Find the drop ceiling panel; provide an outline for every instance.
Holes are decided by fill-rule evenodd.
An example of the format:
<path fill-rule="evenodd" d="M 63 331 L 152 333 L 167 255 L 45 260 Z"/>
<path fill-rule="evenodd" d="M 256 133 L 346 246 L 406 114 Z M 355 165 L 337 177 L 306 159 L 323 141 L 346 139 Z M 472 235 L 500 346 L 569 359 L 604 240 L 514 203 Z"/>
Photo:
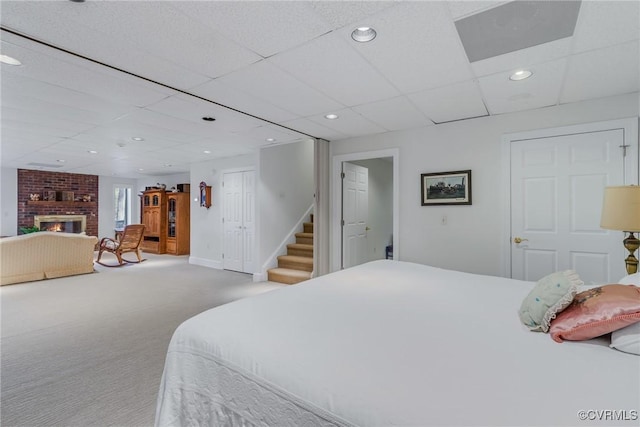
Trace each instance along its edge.
<path fill-rule="evenodd" d="M 307 85 L 303 83 L 276 66 L 265 60 L 247 67 L 242 70 L 217 79 L 220 84 L 230 86 L 238 90 L 243 90 L 286 111 L 294 112 L 299 116 L 308 116 L 342 108 L 342 105 Z"/>
<path fill-rule="evenodd" d="M 408 96 L 422 112 L 434 122 L 439 123 L 476 117 L 488 115 L 479 89 L 474 81 L 468 81 L 445 87 L 429 90 L 410 95 Z"/>
<path fill-rule="evenodd" d="M 2 115 L 2 128 L 3 132 L 7 130 L 28 131 L 34 134 L 39 134 L 43 136 L 66 137 L 70 137 L 80 132 L 81 125 L 71 124 L 67 122 L 52 120 L 43 120 L 42 122 L 32 119 L 27 115 L 21 114 L 18 112 L 3 108 Z M 88 130 L 90 127 L 86 127 Z"/>
<path fill-rule="evenodd" d="M 118 104 L 101 99 L 94 96 L 66 89 L 61 87 L 22 77 L 16 74 L 3 73 L 1 82 L 2 86 L 2 100 L 5 105 L 19 105 L 30 100 L 35 100 L 56 108 L 60 106 L 97 117 L 102 121 L 112 119 L 130 112 L 135 108 L 122 104 Z M 53 108 L 46 111 L 52 112 Z M 27 98 L 23 102 L 21 98 Z"/>
<path fill-rule="evenodd" d="M 504 1 L 494 1 L 477 0 L 473 1 L 447 1 L 447 5 L 455 21 L 466 16 L 478 13 L 491 8 L 492 8 L 508 2 Z"/>
<path fill-rule="evenodd" d="M 147 107 L 147 110 L 160 113 L 192 123 L 193 127 L 205 132 L 209 129 L 236 131 L 261 126 L 264 122 L 249 116 L 241 114 L 209 102 L 185 95 L 182 94 L 170 97 Z M 214 122 L 206 122 L 201 119 L 206 116 L 210 116 L 216 119 Z"/>
<path fill-rule="evenodd" d="M 108 70 L 101 69 L 99 73 L 91 63 L 84 67 L 61 61 L 55 58 L 24 49 L 19 57 L 23 64 L 19 67 L 2 67 L 2 73 L 17 74 L 24 77 L 71 89 L 113 102 L 141 106 L 155 102 L 166 97 L 165 93 L 155 86 L 151 89 L 148 82 L 138 82 L 133 83 L 124 76 L 118 78 L 108 75 Z"/>
<path fill-rule="evenodd" d="M 172 6 L 194 19 L 199 21 L 252 50 L 262 56 L 267 57 L 291 48 L 313 39 L 332 30 L 331 26 L 315 14 L 312 8 L 305 2 L 259 1 L 261 2 L 251 2 L 249 8 L 245 2 L 174 2 Z M 273 31 L 278 28 L 285 29 L 285 31 Z"/>
<path fill-rule="evenodd" d="M 403 2 L 377 15 L 367 24 L 378 30 L 378 36 L 370 43 L 353 43 L 352 46 L 404 94 L 442 86 L 471 79 L 472 75 L 468 63 L 445 2 Z M 342 32 L 343 37 L 348 37 L 351 30 L 347 29 Z"/>
<path fill-rule="evenodd" d="M 284 124 L 283 125 L 300 131 L 318 138 L 322 138 L 326 140 L 335 140 L 347 138 L 347 134 L 338 131 L 334 129 L 331 129 L 307 118 L 301 118 L 281 123 Z"/>
<path fill-rule="evenodd" d="M 569 37 L 535 46 L 525 49 L 497 56 L 472 63 L 471 67 L 475 75 L 479 77 L 507 71 L 514 72 L 520 69 L 526 69 L 536 64 L 542 63 L 562 58 L 570 54 L 571 48 L 573 43 L 573 39 Z"/>
<path fill-rule="evenodd" d="M 636 1 L 582 1 L 581 10 L 575 34 L 573 52 L 577 53 L 609 46 L 635 40 L 640 37 L 640 2 Z"/>
<path fill-rule="evenodd" d="M 567 72 L 567 77 L 562 94 L 561 102 L 574 102 L 587 99 L 609 96 L 619 94 L 635 92 L 639 90 L 640 76 L 640 60 L 639 53 L 640 47 L 637 41 L 570 56 Z"/>
<path fill-rule="evenodd" d="M 562 59 L 530 67 L 534 75 L 526 80 L 514 81 L 509 80 L 509 73 L 501 73 L 479 78 L 479 84 L 488 109 L 491 114 L 499 114 L 543 107 L 557 104 L 566 68 L 566 60 Z"/>
<path fill-rule="evenodd" d="M 334 120 L 325 119 L 323 116 L 317 116 L 309 117 L 309 119 L 319 124 L 330 128 L 349 136 L 365 135 L 370 134 L 384 132 L 384 128 L 366 119 L 351 109 L 345 109 L 334 112 L 340 117 Z"/>
<path fill-rule="evenodd" d="M 35 122 L 46 123 L 45 120 L 58 120 L 62 123 L 66 122 L 69 123 L 69 129 L 77 129 L 84 130 L 96 125 L 107 123 L 113 119 L 114 114 L 102 114 L 91 111 L 70 107 L 56 103 L 24 96 L 13 94 L 15 101 L 11 103 L 11 108 L 4 107 L 2 112 L 14 110 L 16 116 L 27 116 L 32 117 Z M 2 95 L 7 95 L 6 90 Z"/>
<path fill-rule="evenodd" d="M 398 96 L 399 92 L 380 74 L 367 63 L 361 56 L 357 54 L 344 38 L 334 33 L 313 40 L 302 48 L 292 50 L 282 54 L 274 56 L 270 60 L 280 68 L 287 71 L 299 80 L 317 89 L 331 98 L 347 106 L 357 105 Z"/>
<path fill-rule="evenodd" d="M 254 147 L 257 147 L 274 143 L 290 143 L 308 139 L 308 136 L 295 132 L 288 131 L 285 129 L 274 126 L 265 125 L 250 130 L 246 132 L 241 132 L 236 135 L 246 140 L 244 141 Z M 268 137 L 276 140 L 274 141 L 267 141 Z"/>
<path fill-rule="evenodd" d="M 137 136 L 144 138 L 143 143 L 152 143 L 155 141 L 168 141 L 174 143 L 188 143 L 198 140 L 202 136 L 194 134 L 191 134 L 176 130 L 172 127 L 167 125 L 161 127 L 146 124 L 140 121 L 129 118 L 120 119 L 117 126 L 102 126 L 94 128 L 75 137 L 86 136 L 100 138 L 107 138 L 115 142 L 122 141 L 129 143 L 132 137 Z"/>
<path fill-rule="evenodd" d="M 161 73 L 166 83 L 185 87 L 202 83 L 204 76 L 214 77 L 238 69 L 259 59 L 258 55 L 210 30 L 204 25 L 190 19 L 171 7 L 171 2 L 87 2 L 81 5 L 61 2 L 7 2 L 8 17 L 2 23 L 10 28 L 24 31 L 33 36 L 47 40 L 53 44 L 103 62 L 116 65 L 149 78 L 156 79 L 160 77 L 150 65 L 160 65 L 160 72 L 173 69 L 174 73 Z M 210 61 L 212 54 L 225 56 L 225 61 Z M 60 22 L 72 22 L 72 25 L 60 25 Z M 184 69 L 182 73 L 176 72 L 180 68 Z M 144 65 L 148 59 L 152 64 Z"/>
<path fill-rule="evenodd" d="M 372 15 L 398 4 L 393 1 L 312 1 L 308 3 L 313 10 L 326 21 L 330 24 L 332 28 L 340 28 L 346 25 L 360 21 Z"/>
<path fill-rule="evenodd" d="M 219 79 L 211 80 L 190 90 L 191 93 L 219 103 L 254 115 L 275 122 L 283 122 L 298 117 L 298 115 L 280 108 L 272 104 L 243 91 L 221 83 Z"/>
<path fill-rule="evenodd" d="M 196 125 L 192 122 L 172 117 L 165 114 L 159 113 L 145 109 L 137 109 L 136 111 L 120 118 L 114 122 L 113 128 L 121 134 L 129 136 L 139 136 L 145 138 L 149 138 L 153 136 L 162 136 L 168 139 L 170 137 L 176 139 L 180 142 L 191 142 L 211 134 L 211 127 L 206 127 L 206 123 Z M 163 132 L 166 128 L 170 132 Z"/>
<path fill-rule="evenodd" d="M 352 109 L 367 119 L 381 126 L 390 131 L 400 130 L 432 125 L 434 124 L 405 97 L 404 96 L 376 102 L 354 107 Z"/>

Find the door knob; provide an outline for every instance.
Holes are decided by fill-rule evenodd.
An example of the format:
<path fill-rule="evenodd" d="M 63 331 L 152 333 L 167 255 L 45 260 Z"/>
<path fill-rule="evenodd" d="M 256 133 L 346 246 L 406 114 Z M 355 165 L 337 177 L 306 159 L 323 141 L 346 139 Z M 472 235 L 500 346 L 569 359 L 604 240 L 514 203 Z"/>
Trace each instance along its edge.
<path fill-rule="evenodd" d="M 518 237 L 516 237 L 513 239 L 514 243 L 518 244 L 524 241 L 528 241 L 528 239 L 524 238 L 525 239 Z"/>
<path fill-rule="evenodd" d="M 366 226 L 365 229 L 365 231 L 369 231 L 370 229 L 370 227 Z"/>

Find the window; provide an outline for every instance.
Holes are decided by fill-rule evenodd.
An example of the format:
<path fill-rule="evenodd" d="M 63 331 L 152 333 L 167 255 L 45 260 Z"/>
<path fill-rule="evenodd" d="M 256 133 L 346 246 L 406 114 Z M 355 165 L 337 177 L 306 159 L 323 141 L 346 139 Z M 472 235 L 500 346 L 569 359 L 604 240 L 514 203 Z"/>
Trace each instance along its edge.
<path fill-rule="evenodd" d="M 117 229 L 122 228 L 131 223 L 131 201 L 132 187 L 114 187 L 114 198 L 115 228 Z"/>

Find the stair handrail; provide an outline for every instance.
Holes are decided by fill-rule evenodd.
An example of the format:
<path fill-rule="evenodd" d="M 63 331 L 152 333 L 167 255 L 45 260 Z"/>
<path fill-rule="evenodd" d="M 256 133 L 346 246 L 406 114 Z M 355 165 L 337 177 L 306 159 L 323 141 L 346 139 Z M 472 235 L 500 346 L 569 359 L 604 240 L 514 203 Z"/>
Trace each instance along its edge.
<path fill-rule="evenodd" d="M 297 234 L 305 222 L 309 222 L 307 220 L 313 211 L 314 205 L 312 204 L 301 217 L 299 221 L 295 224 L 291 230 L 262 266 L 261 273 L 262 277 L 266 277 L 266 274 L 269 269 L 277 267 L 277 257 L 286 253 L 288 243 L 289 244 L 296 243 L 295 234 Z"/>

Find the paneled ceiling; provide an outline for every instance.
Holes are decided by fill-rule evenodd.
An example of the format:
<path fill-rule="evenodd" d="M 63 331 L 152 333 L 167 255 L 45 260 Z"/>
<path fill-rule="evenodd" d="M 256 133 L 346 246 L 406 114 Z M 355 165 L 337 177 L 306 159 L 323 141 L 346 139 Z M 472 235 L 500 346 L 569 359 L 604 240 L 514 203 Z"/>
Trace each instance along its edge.
<path fill-rule="evenodd" d="M 472 38 L 492 34 L 490 43 L 512 47 L 514 34 L 531 42 L 555 24 L 543 12 L 550 2 L 446 1 L 53 1 L 4 1 L 0 2 L 1 53 L 22 61 L 20 66 L 1 64 L 1 166 L 129 177 L 187 172 L 191 163 L 249 153 L 264 145 L 296 142 L 313 137 L 332 140 L 428 126 L 471 118 L 527 110 L 639 91 L 640 12 L 639 1 L 581 1 L 574 27 L 560 38 L 470 62 L 457 28 L 463 19 Z M 352 41 L 352 30 L 364 26 L 375 28 L 378 36 L 368 44 Z M 533 74 L 528 80 L 512 81 L 508 77 L 518 69 L 529 69 Z M 335 120 L 325 119 L 328 113 L 339 115 Z"/>

